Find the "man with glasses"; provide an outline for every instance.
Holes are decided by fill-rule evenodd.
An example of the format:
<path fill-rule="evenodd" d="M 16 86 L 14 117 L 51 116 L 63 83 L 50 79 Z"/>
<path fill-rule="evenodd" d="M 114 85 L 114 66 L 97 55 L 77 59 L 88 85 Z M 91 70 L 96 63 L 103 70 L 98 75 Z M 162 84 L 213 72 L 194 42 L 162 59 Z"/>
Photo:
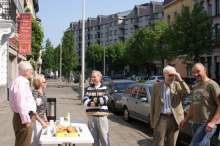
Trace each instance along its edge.
<path fill-rule="evenodd" d="M 15 135 L 15 146 L 28 146 L 30 145 L 33 129 L 35 123 L 36 105 L 35 101 L 30 90 L 30 82 L 27 80 L 32 77 L 33 71 L 33 69 L 31 64 L 27 61 L 23 61 L 21 62 L 20 62 L 18 67 L 19 71 L 19 75 L 13 82 L 10 88 L 9 95 L 9 101 L 11 110 L 14 112 L 13 119 L 13 127 Z"/>
<path fill-rule="evenodd" d="M 176 145 L 176 141 L 179 133 L 178 125 L 184 118 L 184 113 L 181 101 L 181 97 L 185 95 L 189 95 L 190 91 L 189 87 L 187 85 L 182 79 L 179 73 L 177 73 L 175 68 L 171 66 L 166 66 L 163 70 L 164 82 L 159 82 L 154 84 L 152 88 L 151 98 L 150 115 L 150 122 L 151 124 L 154 129 L 153 142 L 153 146 L 164 146 L 165 137 L 167 137 L 166 142 L 167 146 L 174 146 Z M 179 82 L 175 81 L 174 80 L 176 76 Z"/>
<path fill-rule="evenodd" d="M 195 145 L 204 146 L 210 146 L 210 138 L 212 137 L 216 130 L 216 124 L 220 123 L 219 119 L 220 111 L 220 94 L 219 85 L 214 81 L 207 77 L 206 73 L 206 69 L 202 63 L 196 63 L 193 67 L 192 69 L 193 75 L 198 82 L 193 88 L 192 101 L 192 103 L 188 112 L 184 120 L 180 121 L 179 128 L 182 129 L 189 119 L 193 118 L 193 124 L 192 129 L 193 137 L 191 141 L 190 146 L 197 146 Z"/>

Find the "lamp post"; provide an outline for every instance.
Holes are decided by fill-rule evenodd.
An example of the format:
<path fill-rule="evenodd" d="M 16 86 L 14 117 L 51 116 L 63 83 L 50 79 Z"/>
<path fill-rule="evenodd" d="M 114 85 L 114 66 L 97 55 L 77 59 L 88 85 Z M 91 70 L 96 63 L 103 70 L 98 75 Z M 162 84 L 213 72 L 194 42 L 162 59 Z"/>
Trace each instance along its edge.
<path fill-rule="evenodd" d="M 104 42 L 104 46 L 103 57 L 103 74 L 105 77 L 105 44 Z"/>
<path fill-rule="evenodd" d="M 84 72 L 84 61 L 85 45 L 85 24 L 84 20 L 85 14 L 85 0 L 82 0 L 82 51 L 81 56 L 82 54 L 81 59 L 81 69 L 82 73 L 81 86 L 82 84 L 81 89 L 81 98 L 80 96 L 81 100 L 81 104 L 83 102 L 84 90 L 84 79 L 85 81 Z"/>
<path fill-rule="evenodd" d="M 61 89 L 62 79 L 62 38 L 61 38 L 60 51 L 60 87 Z"/>

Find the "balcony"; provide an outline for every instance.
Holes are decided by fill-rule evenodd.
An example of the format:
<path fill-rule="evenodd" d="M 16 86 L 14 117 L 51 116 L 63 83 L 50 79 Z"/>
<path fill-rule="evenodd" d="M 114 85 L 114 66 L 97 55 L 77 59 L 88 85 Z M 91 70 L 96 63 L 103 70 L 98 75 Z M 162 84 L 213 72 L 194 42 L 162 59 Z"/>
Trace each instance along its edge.
<path fill-rule="evenodd" d="M 140 24 L 137 22 L 135 22 L 134 21 L 133 26 L 138 26 Z"/>
<path fill-rule="evenodd" d="M 13 20 L 16 25 L 16 7 L 12 1 L 10 0 L 6 1 L 4 0 L 0 0 L 0 20 Z"/>
<path fill-rule="evenodd" d="M 118 28 L 124 28 L 126 26 L 124 24 L 120 24 L 119 23 Z"/>
<path fill-rule="evenodd" d="M 119 38 L 124 38 L 124 34 L 120 33 L 118 35 Z"/>

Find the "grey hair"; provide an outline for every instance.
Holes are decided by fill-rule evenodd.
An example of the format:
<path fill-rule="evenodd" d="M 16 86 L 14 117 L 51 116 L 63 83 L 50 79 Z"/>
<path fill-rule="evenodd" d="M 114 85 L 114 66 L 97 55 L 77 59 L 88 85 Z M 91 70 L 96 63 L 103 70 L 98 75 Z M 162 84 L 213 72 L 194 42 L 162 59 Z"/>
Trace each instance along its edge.
<path fill-rule="evenodd" d="M 172 71 L 176 72 L 176 69 L 173 67 L 168 65 L 164 67 L 163 72 L 163 73 L 172 72 Z"/>
<path fill-rule="evenodd" d="M 102 77 L 102 75 L 100 71 L 94 70 L 93 69 L 92 74 L 95 73 L 99 76 Z"/>
<path fill-rule="evenodd" d="M 29 61 L 22 61 L 21 63 L 20 61 L 18 68 L 19 74 L 23 74 L 26 70 L 30 69 L 34 69 L 33 68 Z"/>

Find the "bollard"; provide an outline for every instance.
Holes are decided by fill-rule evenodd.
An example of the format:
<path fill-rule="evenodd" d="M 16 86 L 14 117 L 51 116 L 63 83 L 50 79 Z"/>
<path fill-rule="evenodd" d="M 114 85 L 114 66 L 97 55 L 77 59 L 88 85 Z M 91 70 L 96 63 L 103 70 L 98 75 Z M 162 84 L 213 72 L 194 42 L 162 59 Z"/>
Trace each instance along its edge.
<path fill-rule="evenodd" d="M 56 98 L 47 98 L 47 110 L 46 114 L 47 112 L 47 117 L 48 121 L 53 120 L 54 120 L 55 123 L 56 119 Z"/>

